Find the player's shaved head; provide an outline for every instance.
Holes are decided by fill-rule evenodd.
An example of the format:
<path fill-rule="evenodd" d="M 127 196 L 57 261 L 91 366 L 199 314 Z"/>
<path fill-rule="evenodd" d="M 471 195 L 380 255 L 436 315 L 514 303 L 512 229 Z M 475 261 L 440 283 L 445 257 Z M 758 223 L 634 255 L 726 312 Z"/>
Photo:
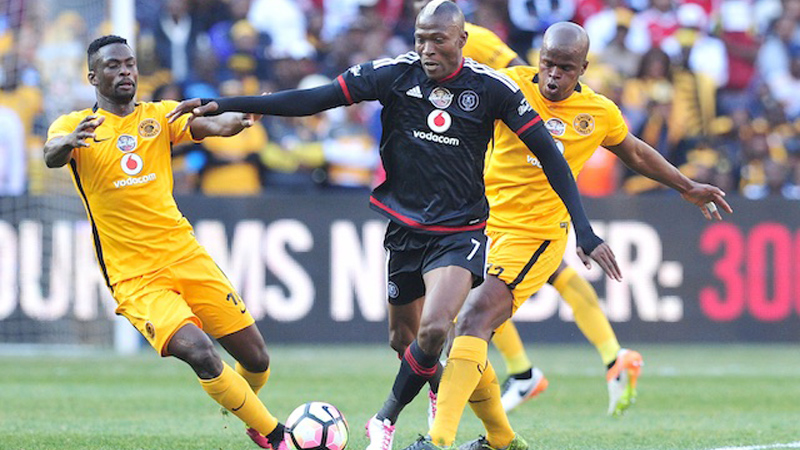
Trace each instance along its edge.
<path fill-rule="evenodd" d="M 579 84 L 579 78 L 585 71 L 589 63 L 586 59 L 589 47 L 589 38 L 584 29 L 578 25 L 570 22 L 559 22 L 549 27 L 545 32 L 539 58 L 539 89 L 543 96 L 552 101 L 560 101 L 569 97 Z"/>
<path fill-rule="evenodd" d="M 549 27 L 544 34 L 542 46 L 542 51 L 555 51 L 567 54 L 572 54 L 580 58 L 582 62 L 586 60 L 589 48 L 589 37 L 585 30 L 580 26 L 571 22 L 559 22 Z"/>
<path fill-rule="evenodd" d="M 462 30 L 464 29 L 465 18 L 460 8 L 453 2 L 449 0 L 432 0 L 422 8 L 417 17 L 417 22 L 434 20 L 438 21 L 449 22 L 456 25 Z"/>
<path fill-rule="evenodd" d="M 462 50 L 467 40 L 468 35 L 464 28 L 465 22 L 464 16 L 460 8 L 450 0 L 433 0 L 422 8 L 416 19 L 415 30 L 415 50 L 420 57 L 422 65 L 428 77 L 434 80 L 440 80 L 456 73 L 460 68 L 463 59 Z"/>

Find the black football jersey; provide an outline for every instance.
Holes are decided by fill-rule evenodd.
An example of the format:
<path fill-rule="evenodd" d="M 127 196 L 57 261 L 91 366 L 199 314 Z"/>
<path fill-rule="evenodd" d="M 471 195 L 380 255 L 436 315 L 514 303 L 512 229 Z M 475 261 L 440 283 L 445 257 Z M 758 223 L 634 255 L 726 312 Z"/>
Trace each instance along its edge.
<path fill-rule="evenodd" d="M 540 117 L 531 107 L 516 84 L 510 78 L 468 58 L 463 59 L 460 68 L 450 76 L 437 82 L 427 77 L 416 53 L 412 52 L 391 59 L 381 59 L 351 67 L 334 81 L 347 104 L 376 99 L 384 106 L 381 114 L 382 132 L 380 152 L 386 175 L 385 181 L 373 190 L 370 200 L 372 207 L 399 224 L 429 233 L 450 233 L 484 228 L 489 208 L 485 195 L 483 178 L 484 155 L 493 133 L 494 120 L 500 119 L 519 135 L 535 126 L 542 126 Z"/>

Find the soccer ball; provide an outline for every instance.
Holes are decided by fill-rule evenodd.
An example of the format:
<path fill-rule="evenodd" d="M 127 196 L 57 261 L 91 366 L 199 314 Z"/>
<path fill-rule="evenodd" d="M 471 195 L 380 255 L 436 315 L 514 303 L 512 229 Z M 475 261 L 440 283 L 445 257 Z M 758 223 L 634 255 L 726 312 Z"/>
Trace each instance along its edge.
<path fill-rule="evenodd" d="M 299 406 L 290 414 L 286 422 L 287 439 L 296 450 L 344 450 L 348 444 L 349 436 L 349 429 L 346 419 L 338 409 L 329 403 L 313 401 Z"/>

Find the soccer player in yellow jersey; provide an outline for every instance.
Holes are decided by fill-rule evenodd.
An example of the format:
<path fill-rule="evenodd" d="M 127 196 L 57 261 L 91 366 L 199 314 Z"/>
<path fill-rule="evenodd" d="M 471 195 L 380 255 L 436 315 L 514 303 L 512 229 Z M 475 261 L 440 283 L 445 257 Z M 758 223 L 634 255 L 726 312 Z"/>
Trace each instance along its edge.
<path fill-rule="evenodd" d="M 559 293 L 566 303 L 571 307 L 576 324 L 584 335 L 596 347 L 606 371 L 609 394 L 608 414 L 619 414 L 631 405 L 636 393 L 634 388 L 638 371 L 636 367 L 641 367 L 642 361 L 640 353 L 622 349 L 608 320 L 598 302 L 598 296 L 592 285 L 573 268 L 562 261 L 547 280 Z M 548 381 L 540 369 L 534 367 L 526 352 L 518 332 L 513 322 L 509 322 L 495 332 L 492 341 L 502 355 L 508 376 L 502 385 L 502 402 L 505 410 L 510 411 L 544 391 L 548 385 Z M 464 51 L 464 55 L 496 69 L 503 69 L 527 64 L 521 58 L 490 30 L 468 23 L 465 29 L 470 33 Z M 560 118 L 548 123 L 549 127 L 561 128 Z M 419 9 L 430 0 L 415 0 L 414 6 Z M 535 104 L 530 103 L 540 114 L 541 102 Z M 589 147 L 595 141 L 587 140 L 583 143 Z M 621 395 L 622 390 L 627 390 L 629 395 Z M 621 372 L 632 375 L 615 376 Z M 554 138 L 559 139 L 557 134 L 553 133 Z M 561 138 L 562 145 L 567 143 Z M 550 118 L 543 115 L 544 120 Z"/>
<path fill-rule="evenodd" d="M 246 424 L 248 436 L 262 448 L 286 450 L 283 426 L 256 396 L 269 377 L 269 358 L 265 343 L 244 303 L 225 276 L 195 239 L 191 226 L 178 209 L 172 194 L 171 146 L 181 142 L 198 141 L 208 136 L 230 136 L 253 124 L 254 117 L 236 113 L 195 120 L 187 127 L 187 117 L 170 124 L 164 116 L 178 104 L 170 101 L 151 103 L 134 101 L 139 73 L 134 54 L 124 38 L 104 35 L 88 46 L 88 79 L 95 89 L 97 101 L 95 107 L 60 116 L 50 127 L 43 154 L 47 166 L 53 168 L 69 165 L 92 226 L 97 257 L 106 282 L 118 305 L 116 312 L 127 318 L 162 356 L 174 356 L 190 365 L 207 394 Z M 206 332 L 215 339 L 238 361 L 234 370 L 223 362 Z"/>
<path fill-rule="evenodd" d="M 617 357 L 622 349 L 610 324 L 599 306 L 597 293 L 589 282 L 579 275 L 577 271 L 562 261 L 547 282 L 552 285 L 572 308 L 576 323 L 588 340 L 597 348 L 603 363 L 610 371 L 617 363 Z M 501 353 L 506 366 L 507 377 L 502 386 L 502 399 L 504 410 L 509 411 L 544 391 L 548 385 L 548 381 L 540 369 L 534 367 L 526 352 L 518 332 L 513 322 L 509 321 L 506 325 L 497 330 L 492 341 Z M 527 64 L 493 32 L 477 25 L 467 23 L 466 29 L 470 35 L 464 48 L 464 55 L 496 69 L 501 69 Z M 620 405 L 617 397 L 610 399 L 609 410 L 616 411 L 618 406 L 623 409 L 631 403 Z M 431 0 L 415 0 L 414 5 L 417 11 Z M 612 391 L 620 386 L 615 378 L 609 381 L 609 387 Z M 629 358 L 619 358 L 620 363 L 624 361 L 629 364 L 636 363 Z M 430 396 L 432 401 L 437 397 L 431 392 Z"/>
<path fill-rule="evenodd" d="M 487 430 L 486 436 L 463 445 L 460 449 L 524 449 L 528 445 L 513 432 L 500 402 L 500 389 L 491 365 L 487 359 L 487 346 L 494 330 L 508 320 L 519 306 L 545 283 L 562 261 L 570 218 L 563 205 L 552 194 L 536 159 L 531 157 L 502 124 L 495 126 L 495 144 L 487 158 L 485 178 L 491 214 L 486 231 L 492 240 L 489 258 L 489 275 L 483 284 L 471 292 L 458 317 L 456 335 L 439 388 L 437 413 L 429 433 L 431 443 L 423 447 L 416 443 L 407 448 L 432 450 L 453 445 L 461 415 L 468 402 Z M 587 67 L 588 37 L 582 27 L 563 21 L 550 27 L 544 35 L 538 70 L 525 66 L 502 71 L 518 83 L 532 107 L 540 113 L 575 175 L 599 145 L 606 146 L 633 169 L 680 192 L 684 199 L 698 206 L 707 219 L 721 219 L 718 208 L 732 212 L 719 188 L 688 179 L 651 147 L 629 133 L 616 105 L 578 81 Z M 626 377 L 625 371 L 618 371 L 614 376 Z M 628 351 L 620 357 L 633 359 Z"/>

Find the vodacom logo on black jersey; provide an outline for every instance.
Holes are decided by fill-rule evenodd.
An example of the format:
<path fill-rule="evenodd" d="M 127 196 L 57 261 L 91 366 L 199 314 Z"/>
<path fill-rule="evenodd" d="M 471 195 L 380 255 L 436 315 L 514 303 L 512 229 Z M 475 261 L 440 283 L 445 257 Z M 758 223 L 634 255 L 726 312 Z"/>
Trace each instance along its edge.
<path fill-rule="evenodd" d="M 413 130 L 413 134 L 415 138 L 437 143 L 454 146 L 460 145 L 460 139 L 453 137 L 445 136 L 437 133 L 442 133 L 448 130 L 452 124 L 452 118 L 448 112 L 440 109 L 435 109 L 428 115 L 427 122 L 428 127 L 433 131 L 431 132 L 426 132 L 417 130 Z"/>
<path fill-rule="evenodd" d="M 450 115 L 447 111 L 435 109 L 428 115 L 427 122 L 429 128 L 435 132 L 440 133 L 447 131 L 450 127 L 452 123 L 452 119 Z"/>

